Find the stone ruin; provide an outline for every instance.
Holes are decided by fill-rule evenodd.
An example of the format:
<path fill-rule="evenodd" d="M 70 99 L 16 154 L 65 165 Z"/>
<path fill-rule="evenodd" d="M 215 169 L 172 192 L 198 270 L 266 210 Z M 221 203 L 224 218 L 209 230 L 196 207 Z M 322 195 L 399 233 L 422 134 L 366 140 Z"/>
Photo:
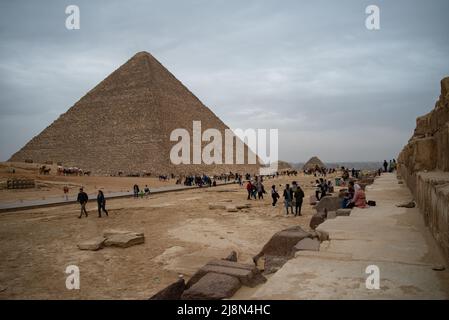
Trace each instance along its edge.
<path fill-rule="evenodd" d="M 210 261 L 196 272 L 186 284 L 185 279 L 181 279 L 171 284 L 151 297 L 150 300 L 177 300 L 181 299 L 186 300 L 217 300 L 232 297 L 242 286 L 254 287 L 262 283 L 266 282 L 266 279 L 254 265 L 238 263 L 236 253 L 232 252 L 226 259 L 217 259 Z"/>
<path fill-rule="evenodd" d="M 177 300 L 181 299 L 186 300 L 218 300 L 232 297 L 242 286 L 255 287 L 266 282 L 267 280 L 264 275 L 276 272 L 290 259 L 294 257 L 296 252 L 305 250 L 314 251 L 319 251 L 321 241 L 329 241 L 329 235 L 324 231 L 317 231 L 307 232 L 297 225 L 278 232 L 272 236 L 270 240 L 266 243 L 258 255 L 253 258 L 254 264 L 244 264 L 237 262 L 237 255 L 234 251 L 225 259 L 217 259 L 210 261 L 196 272 L 187 282 L 182 278 L 163 289 L 151 297 L 150 300 Z M 263 267 L 258 268 L 258 264 L 260 258 L 264 259 Z"/>
<path fill-rule="evenodd" d="M 441 94 L 432 111 L 425 115 L 417 118 L 415 132 L 399 155 L 398 160 L 398 177 L 404 180 L 414 196 L 415 200 L 423 215 L 426 224 L 430 229 L 434 237 L 444 250 L 447 258 L 449 255 L 449 76 L 441 80 Z"/>

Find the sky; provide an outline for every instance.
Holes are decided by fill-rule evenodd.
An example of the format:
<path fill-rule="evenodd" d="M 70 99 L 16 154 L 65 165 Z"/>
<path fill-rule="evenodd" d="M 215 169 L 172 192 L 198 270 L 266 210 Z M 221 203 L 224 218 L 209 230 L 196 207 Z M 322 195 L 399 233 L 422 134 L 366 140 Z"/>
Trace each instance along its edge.
<path fill-rule="evenodd" d="M 449 18 L 449 0 L 418 1 L 404 0 L 387 1 L 361 0 L 324 1 L 180 0 L 148 1 L 140 0 L 118 1 L 45 1 L 0 1 L 0 161 L 5 161 L 70 107 L 92 88 L 137 52 L 149 51 L 206 105 L 231 128 L 279 129 L 279 159 L 292 162 L 302 162 L 317 154 L 323 161 L 374 161 L 395 158 L 412 134 L 416 118 L 432 110 L 440 93 L 440 80 L 449 74 Z M 68 30 L 65 25 L 67 5 L 77 5 L 80 10 L 80 30 Z M 367 30 L 365 8 L 376 4 L 380 10 L 380 30 Z"/>

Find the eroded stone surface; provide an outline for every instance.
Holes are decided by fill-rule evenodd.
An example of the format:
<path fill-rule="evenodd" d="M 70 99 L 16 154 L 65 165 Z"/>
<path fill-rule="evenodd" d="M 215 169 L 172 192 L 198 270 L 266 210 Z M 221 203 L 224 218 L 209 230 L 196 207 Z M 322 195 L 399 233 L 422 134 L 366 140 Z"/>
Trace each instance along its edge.
<path fill-rule="evenodd" d="M 183 279 L 179 279 L 179 280 L 171 284 L 154 295 L 148 300 L 179 300 L 181 297 L 185 289 L 185 280 Z"/>
<path fill-rule="evenodd" d="M 78 248 L 81 250 L 88 250 L 95 251 L 101 249 L 104 245 L 104 243 L 106 239 L 103 237 L 96 237 L 82 242 L 78 244 Z"/>
<path fill-rule="evenodd" d="M 312 217 L 309 225 L 312 230 L 316 229 L 316 228 L 326 220 L 326 214 L 323 212 L 316 212 Z"/>
<path fill-rule="evenodd" d="M 126 248 L 135 245 L 144 243 L 145 239 L 143 235 L 144 234 L 130 233 L 126 233 L 122 234 L 115 234 L 110 236 L 104 241 L 104 245 L 107 246 L 119 247 Z"/>
<path fill-rule="evenodd" d="M 293 254 L 292 250 L 294 246 L 299 241 L 307 237 L 311 237 L 311 233 L 304 231 L 300 226 L 295 226 L 276 233 L 272 237 L 265 245 L 261 251 L 256 257 L 260 257 L 264 255 L 279 256 L 292 256 Z"/>
<path fill-rule="evenodd" d="M 314 239 L 306 238 L 297 243 L 294 247 L 294 250 L 299 251 L 304 250 L 315 251 L 319 251 L 320 246 L 320 242 L 318 239 Z"/>
<path fill-rule="evenodd" d="M 202 277 L 182 294 L 182 299 L 189 300 L 218 300 L 226 298 L 232 297 L 237 290 L 241 287 L 241 283 L 238 278 L 225 274 L 210 272 Z"/>
<path fill-rule="evenodd" d="M 187 288 L 189 288 L 201 279 L 207 273 L 211 272 L 229 275 L 237 278 L 244 285 L 251 287 L 253 287 L 259 284 L 264 280 L 259 277 L 260 271 L 253 265 L 248 265 L 226 260 L 221 260 L 217 259 L 209 262 L 197 271 L 190 279 L 187 283 Z"/>
<path fill-rule="evenodd" d="M 351 209 L 338 209 L 336 212 L 336 216 L 349 216 L 351 213 Z"/>
<path fill-rule="evenodd" d="M 341 208 L 341 204 L 342 200 L 338 197 L 334 196 L 325 196 L 316 204 L 316 208 L 317 212 L 321 212 L 325 210 L 326 209 L 329 211 L 335 211 Z"/>

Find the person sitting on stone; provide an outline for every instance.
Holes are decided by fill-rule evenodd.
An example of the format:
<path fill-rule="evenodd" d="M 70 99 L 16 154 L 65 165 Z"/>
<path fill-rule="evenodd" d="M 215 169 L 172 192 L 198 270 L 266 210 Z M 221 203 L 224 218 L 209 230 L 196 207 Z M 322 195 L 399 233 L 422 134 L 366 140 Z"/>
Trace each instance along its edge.
<path fill-rule="evenodd" d="M 342 204 L 342 208 L 350 208 L 350 205 L 351 201 L 354 197 L 355 190 L 354 189 L 354 182 L 352 181 L 350 181 L 348 187 L 348 191 L 347 191 L 345 196 L 343 199 Z"/>
<path fill-rule="evenodd" d="M 350 205 L 360 208 L 367 208 L 366 199 L 365 193 L 359 184 L 355 184 L 354 186 L 354 190 L 355 190 L 354 196 L 350 203 Z"/>
<path fill-rule="evenodd" d="M 148 186 L 146 184 L 144 190 L 146 196 L 149 196 L 150 194 L 150 190 Z"/>

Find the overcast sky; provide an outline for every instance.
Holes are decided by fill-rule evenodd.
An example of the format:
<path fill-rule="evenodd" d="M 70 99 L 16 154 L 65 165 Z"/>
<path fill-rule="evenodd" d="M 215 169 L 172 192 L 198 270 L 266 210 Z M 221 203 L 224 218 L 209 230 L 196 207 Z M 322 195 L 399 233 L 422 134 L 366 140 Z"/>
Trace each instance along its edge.
<path fill-rule="evenodd" d="M 441 77 L 449 76 L 449 0 L 415 1 L 406 0 L 384 1 L 297 1 L 204 0 L 152 1 L 145 0 L 127 1 L 19 1 L 0 2 L 0 161 L 4 161 L 68 109 L 88 91 L 138 51 L 149 51 L 231 128 L 278 128 L 280 135 L 280 158 L 289 161 L 305 161 L 314 154 L 326 161 L 366 161 L 394 158 L 411 135 L 415 125 L 415 118 L 431 110 L 439 95 Z M 365 8 L 371 4 L 380 6 L 380 31 L 368 31 L 365 26 Z M 67 30 L 65 8 L 71 4 L 79 5 L 81 15 L 81 30 Z"/>

